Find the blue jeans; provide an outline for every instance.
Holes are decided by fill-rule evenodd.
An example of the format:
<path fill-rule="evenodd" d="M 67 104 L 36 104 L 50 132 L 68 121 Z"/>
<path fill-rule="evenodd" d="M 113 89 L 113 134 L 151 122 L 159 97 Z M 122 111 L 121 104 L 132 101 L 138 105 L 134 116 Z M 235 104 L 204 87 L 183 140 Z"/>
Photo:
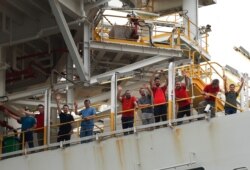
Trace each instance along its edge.
<path fill-rule="evenodd" d="M 238 111 L 237 110 L 236 108 L 228 107 L 226 108 L 225 109 L 225 113 L 228 114 L 234 114 Z"/>
<path fill-rule="evenodd" d="M 92 136 L 93 134 L 93 126 L 81 126 L 80 135 L 81 139 L 83 137 Z M 89 139 L 91 140 L 87 140 L 80 142 L 83 143 L 90 142 L 93 140 Z"/>
<path fill-rule="evenodd" d="M 29 148 L 33 148 L 34 147 L 33 138 L 33 132 L 31 131 L 25 131 L 27 132 L 22 132 L 20 136 L 20 140 L 22 144 L 22 142 L 24 137 L 24 146 L 25 148 L 25 144 L 27 141 Z"/>

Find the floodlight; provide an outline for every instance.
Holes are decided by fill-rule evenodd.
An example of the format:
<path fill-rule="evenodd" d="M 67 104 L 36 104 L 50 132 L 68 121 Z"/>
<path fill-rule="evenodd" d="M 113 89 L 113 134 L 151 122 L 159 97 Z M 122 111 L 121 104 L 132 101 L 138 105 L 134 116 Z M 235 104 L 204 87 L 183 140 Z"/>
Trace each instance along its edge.
<path fill-rule="evenodd" d="M 250 54 L 246 49 L 241 46 L 237 47 L 233 47 L 235 51 L 239 52 L 243 55 L 249 59 L 250 59 Z"/>

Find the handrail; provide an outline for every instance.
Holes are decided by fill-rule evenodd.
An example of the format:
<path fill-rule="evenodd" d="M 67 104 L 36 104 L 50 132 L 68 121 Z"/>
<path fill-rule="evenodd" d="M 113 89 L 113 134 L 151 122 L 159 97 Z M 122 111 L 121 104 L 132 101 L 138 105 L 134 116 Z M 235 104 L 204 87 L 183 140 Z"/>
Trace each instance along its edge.
<path fill-rule="evenodd" d="M 52 128 L 56 128 L 62 125 L 68 124 L 72 124 L 74 123 L 78 124 L 77 128 L 81 125 L 79 123 L 83 121 L 84 120 L 80 119 L 78 120 L 77 120 L 65 123 L 59 123 L 51 125 Z M 218 99 L 222 102 L 226 103 L 231 106 L 241 111 L 242 111 L 242 109 L 235 107 L 229 103 L 219 98 L 218 97 L 211 94 L 208 94 L 211 96 L 216 98 L 216 100 Z M 196 96 L 192 96 L 187 98 L 177 99 L 176 100 L 177 102 L 189 99 L 191 99 L 203 97 L 203 95 L 200 95 Z M 7 135 L 2 135 L 1 134 L 0 139 L 3 139 L 4 136 L 11 136 L 21 134 L 23 134 L 28 131 L 23 131 L 21 132 L 14 133 Z M 153 107 L 157 105 L 167 104 L 169 102 L 163 102 L 165 103 L 156 104 L 152 104 L 147 106 L 139 107 L 138 109 L 149 108 L 149 107 Z M 98 115 L 93 119 L 98 119 L 107 117 L 107 118 L 111 115 L 109 114 L 106 114 L 102 115 Z M 136 119 L 137 109 L 129 109 L 128 110 L 122 111 L 119 112 L 120 115 L 123 112 L 131 111 L 135 111 L 134 114 L 135 114 L 134 116 Z M 31 130 L 33 131 L 34 133 L 35 131 L 43 129 L 43 128 L 35 128 Z M 22 135 L 22 145 L 24 149 L 24 135 Z M 98 126 L 95 126 L 99 129 L 103 132 L 103 128 Z M 138 120 L 134 119 L 134 127 L 136 127 L 135 121 L 136 123 L 137 121 Z M 1 146 L 0 148 L 1 150 L 3 146 L 0 145 Z M 1 151 L 0 153 L 0 158 L 1 156 Z M 217 106 L 216 104 L 215 108 Z M 79 131 L 76 132 L 79 133 Z M 172 113 L 167 113 L 170 114 Z M 69 134 L 64 134 L 67 135 Z M 43 127 L 45 128 L 47 127 Z"/>
<path fill-rule="evenodd" d="M 201 52 L 200 55 L 205 61 L 217 74 L 219 76 L 222 78 L 223 78 L 223 75 L 221 76 L 218 72 L 212 65 L 207 58 L 205 58 L 202 54 L 201 56 Z M 218 66 L 222 68 L 223 74 L 226 74 L 225 73 L 225 71 L 223 67 L 219 64 L 215 62 L 211 62 L 214 63 L 216 63 Z M 194 58 L 194 56 L 195 52 L 198 52 L 196 51 L 194 51 L 192 55 L 193 55 L 193 60 Z"/>
<path fill-rule="evenodd" d="M 103 32 L 103 31 L 106 27 L 102 25 L 95 28 L 93 28 L 93 29 L 95 40 L 99 41 L 103 41 L 112 40 L 112 41 L 116 40 L 115 42 L 119 43 L 118 39 L 119 40 L 126 40 L 127 42 L 124 41 L 124 43 L 129 43 L 134 41 L 137 40 L 137 44 L 142 45 L 141 43 L 143 43 L 143 45 L 148 45 L 152 46 L 156 45 L 152 43 L 152 41 L 149 28 L 148 29 L 148 24 L 144 22 L 146 20 L 142 18 L 136 18 L 138 21 L 139 22 L 135 25 L 137 26 L 132 25 L 131 28 L 138 26 L 140 26 L 140 28 L 138 31 L 138 35 L 140 35 L 140 39 L 139 40 L 137 39 L 131 38 L 133 39 L 129 39 L 129 37 L 124 38 L 118 37 L 120 38 L 113 38 L 115 39 L 103 37 Z M 158 30 L 154 30 L 154 36 L 163 35 L 165 35 L 160 33 L 169 33 L 169 35 L 177 35 L 177 42 L 176 45 L 173 40 L 172 42 L 170 36 L 170 46 L 166 46 L 165 48 L 174 48 L 175 45 L 177 46 L 181 45 L 180 44 L 180 37 L 181 31 L 179 27 L 172 26 L 170 23 L 170 25 L 164 25 L 166 28 L 171 26 L 174 27 L 172 31 L 165 30 L 167 31 Z M 106 14 L 104 15 L 102 15 L 102 17 L 108 20 L 107 16 L 108 17 L 112 17 L 125 19 L 126 17 L 128 20 L 126 25 L 125 23 L 121 25 L 120 26 L 128 26 L 129 21 L 130 17 L 121 16 Z M 149 32 L 147 35 L 150 37 L 147 39 L 151 40 L 147 43 L 144 43 L 145 40 L 143 36 L 143 31 L 141 30 L 148 30 Z M 110 28 L 106 28 L 106 33 L 110 31 Z M 112 28 L 114 25 L 110 22 L 108 22 Z M 160 22 L 162 21 L 152 20 L 152 22 Z M 99 33 L 101 33 L 102 34 L 100 37 Z M 118 23 L 116 26 L 118 26 L 120 25 Z M 144 29 L 144 27 L 147 27 L 147 29 Z M 166 23 L 165 21 L 164 24 Z"/>
<path fill-rule="evenodd" d="M 215 103 L 217 104 L 217 100 L 222 101 L 220 102 L 224 102 L 224 104 L 226 104 L 242 112 L 244 110 L 240 108 L 236 106 L 236 107 L 233 105 L 229 103 L 224 100 L 223 100 L 216 96 L 212 94 L 207 94 L 210 96 L 215 98 L 216 100 L 215 99 L 216 102 Z"/>

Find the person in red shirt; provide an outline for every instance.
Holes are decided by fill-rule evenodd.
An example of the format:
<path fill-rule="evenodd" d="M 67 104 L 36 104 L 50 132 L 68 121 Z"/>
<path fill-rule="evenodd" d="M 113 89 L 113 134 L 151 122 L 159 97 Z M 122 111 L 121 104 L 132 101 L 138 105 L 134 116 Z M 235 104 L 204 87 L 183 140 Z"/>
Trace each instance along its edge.
<path fill-rule="evenodd" d="M 215 117 L 215 108 L 214 110 L 215 104 L 215 97 L 212 97 L 215 96 L 216 96 L 220 90 L 219 85 L 219 80 L 217 79 L 213 79 L 215 80 L 212 80 L 211 84 L 206 85 L 202 93 L 203 96 L 204 94 L 204 101 L 201 101 L 198 106 L 198 114 L 200 114 L 204 113 L 204 111 L 205 107 L 209 104 L 212 107 L 211 112 L 211 117 Z M 213 96 L 211 96 L 212 94 Z"/>
<path fill-rule="evenodd" d="M 37 111 L 35 113 L 37 112 L 38 114 L 35 115 L 35 117 L 37 121 L 36 132 L 37 134 L 38 146 L 43 146 L 44 144 L 44 105 L 40 104 L 39 104 L 37 108 Z"/>
<path fill-rule="evenodd" d="M 160 120 L 165 121 L 167 120 L 167 113 L 166 98 L 166 94 L 167 85 L 168 81 L 166 76 L 164 72 L 162 70 L 160 73 L 159 77 L 155 77 L 157 71 L 155 71 L 150 80 L 150 86 L 153 93 L 153 97 L 154 109 L 155 122 L 160 122 Z M 166 82 L 161 85 L 160 75 L 164 76 Z"/>
<path fill-rule="evenodd" d="M 122 88 L 123 87 L 118 86 L 118 91 L 117 98 L 122 104 L 122 118 L 121 116 L 122 128 L 124 129 L 131 128 L 133 127 L 134 119 L 134 109 L 138 107 L 136 99 L 133 95 L 132 97 L 131 94 L 129 90 L 126 90 L 124 94 L 122 95 L 121 96 Z M 126 135 L 131 134 L 134 132 L 132 131 L 128 132 L 123 133 Z"/>
<path fill-rule="evenodd" d="M 190 106 L 191 102 L 189 98 L 189 96 L 186 89 L 186 85 L 181 83 L 182 82 L 176 82 L 175 91 L 175 97 L 177 101 L 178 107 L 177 119 L 178 118 L 183 118 L 186 114 L 186 116 L 190 116 L 191 114 L 191 108 Z M 181 124 L 181 122 L 178 122 L 178 124 Z M 181 100 L 182 99 L 184 100 Z"/>

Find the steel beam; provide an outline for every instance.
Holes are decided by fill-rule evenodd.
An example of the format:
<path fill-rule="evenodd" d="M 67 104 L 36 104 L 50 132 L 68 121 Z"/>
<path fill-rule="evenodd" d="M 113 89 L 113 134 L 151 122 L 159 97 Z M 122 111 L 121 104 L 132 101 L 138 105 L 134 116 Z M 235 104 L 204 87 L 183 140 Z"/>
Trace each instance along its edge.
<path fill-rule="evenodd" d="M 123 55 L 123 54 L 124 53 L 120 52 L 115 55 L 117 56 L 115 56 L 113 61 L 119 61 Z"/>
<path fill-rule="evenodd" d="M 10 103 L 17 105 L 16 104 L 20 105 L 29 106 L 36 106 L 40 104 L 42 104 L 45 102 L 42 100 L 43 101 L 39 100 L 40 101 L 36 100 L 32 100 L 28 99 L 30 100 L 16 100 Z M 56 102 L 55 104 L 54 102 L 50 104 L 50 107 L 55 108 L 57 108 Z"/>
<path fill-rule="evenodd" d="M 106 3 L 110 1 L 111 0 L 101 0 L 97 1 L 97 2 L 92 4 L 86 5 L 85 9 L 87 10 L 87 14 L 92 8 L 95 8 Z"/>
<path fill-rule="evenodd" d="M 44 4 L 39 3 L 42 1 L 33 0 L 29 0 L 29 4 L 30 3 L 41 11 L 45 14 L 49 14 L 51 12 L 44 6 L 42 5 Z"/>
<path fill-rule="evenodd" d="M 103 50 L 114 51 L 130 53 L 142 54 L 155 56 L 157 55 L 169 57 L 181 57 L 181 50 L 173 49 L 161 48 L 157 48 L 148 46 L 144 46 L 134 45 L 124 44 L 101 42 L 96 42 L 92 41 L 91 43 L 90 41 L 90 48 L 92 49 Z"/>
<path fill-rule="evenodd" d="M 199 39 L 200 37 L 198 27 L 199 23 L 198 22 L 198 0 L 187 0 L 189 1 L 184 0 L 182 6 L 183 11 L 189 11 L 185 14 L 186 16 L 183 22 L 184 22 L 184 27 L 189 29 L 185 29 L 185 34 L 188 35 L 188 31 L 192 32 L 191 33 L 190 35 L 190 39 L 200 40 Z M 189 21 L 189 20 L 192 21 L 192 24 L 190 24 Z M 190 25 L 189 27 L 189 23 Z"/>
<path fill-rule="evenodd" d="M 74 91 L 73 87 L 71 88 L 66 87 L 67 94 L 66 97 L 66 103 L 71 107 L 69 108 L 74 108 L 73 104 L 74 98 Z M 71 58 L 69 56 L 67 59 L 67 72 L 66 76 L 68 80 L 73 80 L 73 62 Z"/>
<path fill-rule="evenodd" d="M 55 17 L 60 30 L 62 34 L 68 49 L 71 56 L 76 66 L 77 70 L 78 73 L 81 80 L 82 81 L 86 81 L 87 79 L 88 81 L 87 76 L 88 75 L 84 70 L 83 62 L 77 49 L 76 45 L 70 32 L 69 28 L 67 24 L 58 0 L 49 0 L 50 5 L 52 9 L 53 13 Z"/>
<path fill-rule="evenodd" d="M 171 58 L 170 56 L 157 56 L 153 57 L 139 61 L 129 65 L 113 70 L 96 76 L 91 77 L 90 82 L 90 84 L 94 84 L 97 83 L 97 79 L 105 77 L 110 76 L 115 72 L 124 73 L 130 71 L 131 71 L 144 67 L 154 64 L 158 62 L 164 61 Z M 179 50 L 179 55 L 181 55 L 180 51 Z M 175 55 L 177 56 L 177 52 Z"/>
<path fill-rule="evenodd" d="M 5 87 L 6 73 L 5 75 L 6 70 L 5 69 L 0 69 L 0 91 L 0 96 L 4 96 L 5 94 Z M 2 47 L 0 47 L 0 68 L 1 68 L 1 65 L 3 65 L 4 67 L 5 63 L 5 59 L 4 48 Z"/>
<path fill-rule="evenodd" d="M 176 63 L 172 62 L 169 64 L 168 71 L 168 110 L 167 115 L 168 113 L 167 117 L 168 117 L 169 124 L 171 124 L 172 120 L 175 119 L 175 91 L 171 89 L 174 89 L 175 85 L 175 64 Z"/>
<path fill-rule="evenodd" d="M 61 3 L 59 4 L 61 4 L 64 11 L 66 13 L 70 16 L 73 17 L 73 18 L 82 16 L 81 6 L 80 2 L 81 3 L 80 1 L 85 1 L 83 0 L 61 0 L 57 1 Z"/>
<path fill-rule="evenodd" d="M 91 75 L 90 74 L 90 66 L 91 68 L 90 61 L 90 50 L 89 46 L 90 40 L 91 30 L 90 32 L 90 27 L 89 23 L 85 22 L 87 23 L 84 23 L 83 30 L 83 35 L 84 33 L 83 40 L 83 53 L 84 65 L 84 69 L 86 70 L 84 70 L 86 74 L 86 79 L 89 80 Z"/>
<path fill-rule="evenodd" d="M 20 11 L 26 15 L 30 18 L 34 20 L 38 20 L 38 16 L 36 12 L 26 6 L 19 1 L 13 0 L 7 0 L 9 1 L 5 1 L 7 2 L 11 5 L 13 6 Z"/>
<path fill-rule="evenodd" d="M 0 0 L 0 9 L 1 13 L 2 13 L 7 16 L 11 18 L 11 20 L 20 25 L 23 24 L 24 20 L 24 17 L 23 17 L 21 12 L 17 11 L 14 12 L 9 8 L 10 7 L 3 4 L 2 3 Z"/>
<path fill-rule="evenodd" d="M 117 112 L 117 74 L 116 72 L 112 75 L 111 80 L 111 113 L 110 117 L 111 115 L 110 125 L 111 129 L 109 130 L 114 131 L 116 130 L 116 126 Z"/>
<path fill-rule="evenodd" d="M 32 96 L 39 94 L 43 94 L 45 91 L 45 90 L 50 88 L 52 86 L 48 85 L 43 85 L 45 86 L 40 86 L 39 88 L 33 89 L 29 89 L 25 91 L 14 93 L 8 95 L 9 100 L 12 101 L 20 99 L 27 97 Z M 58 89 L 65 89 L 67 87 L 71 87 L 74 85 L 71 83 L 62 83 L 64 84 L 60 84 L 54 85 L 53 89 L 55 90 Z"/>
<path fill-rule="evenodd" d="M 103 93 L 102 94 L 90 97 L 89 98 L 92 104 L 100 102 L 111 98 L 111 91 Z M 17 104 L 26 106 L 27 105 L 37 106 L 39 104 L 44 103 L 44 101 L 33 100 L 27 99 L 29 100 L 22 100 L 24 99 L 20 100 L 11 101 L 11 103 L 16 105 Z M 131 91 L 139 89 L 142 85 L 144 83 L 145 83 L 143 80 L 142 84 L 136 83 L 131 84 L 127 86 L 124 86 L 123 89 L 124 91 L 128 90 L 132 90 Z M 51 102 L 50 107 L 54 108 L 58 107 L 57 106 L 55 102 Z M 83 103 L 79 103 L 79 108 L 85 107 Z M 42 89 L 44 90 L 40 93 L 44 93 L 45 91 L 45 89 Z"/>
<path fill-rule="evenodd" d="M 182 36 L 181 35 L 181 40 L 185 42 L 185 44 L 187 44 L 196 51 L 200 52 L 202 56 L 203 54 L 207 59 L 211 60 L 211 58 L 210 54 L 209 54 L 203 49 L 198 46 L 192 41 L 188 40 L 186 37 Z"/>

